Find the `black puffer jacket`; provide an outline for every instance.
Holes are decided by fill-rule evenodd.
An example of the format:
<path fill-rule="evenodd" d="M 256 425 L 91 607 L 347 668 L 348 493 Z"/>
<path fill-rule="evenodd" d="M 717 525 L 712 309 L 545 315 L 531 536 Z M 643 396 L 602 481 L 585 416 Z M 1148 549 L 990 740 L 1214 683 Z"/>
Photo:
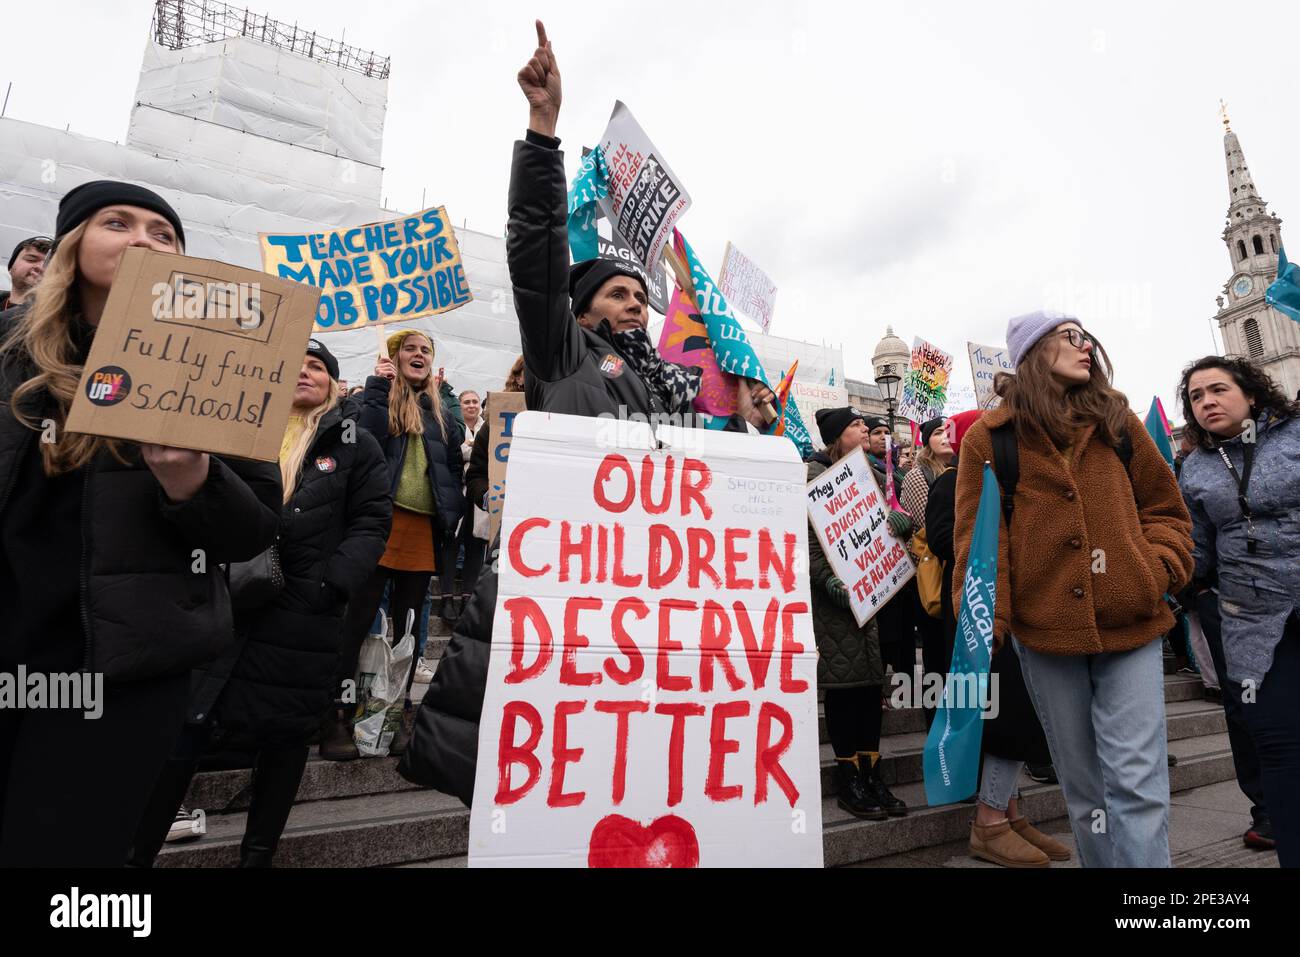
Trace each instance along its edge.
<path fill-rule="evenodd" d="M 663 412 L 663 405 L 615 344 L 607 322 L 596 331 L 577 325 L 568 294 L 569 251 L 567 225 L 567 184 L 559 141 L 529 131 L 526 140 L 515 142 L 510 184 L 507 256 L 525 363 L 525 390 L 528 409 L 587 416 L 619 415 L 621 406 L 627 414 Z"/>
<path fill-rule="evenodd" d="M 305 742 L 331 704 L 341 638 L 340 629 L 347 600 L 354 589 L 369 577 L 383 553 L 392 520 L 387 468 L 379 446 L 370 434 L 356 427 L 357 406 L 350 399 L 324 416 L 303 465 L 294 495 L 283 507 L 277 540 L 286 586 L 272 603 L 260 609 L 236 613 L 236 631 L 242 647 L 206 672 L 190 702 L 190 721 L 203 722 L 211 710 L 222 746 L 235 748 L 243 744 L 290 746 Z"/>
<path fill-rule="evenodd" d="M 184 673 L 227 652 L 234 640 L 228 589 L 222 563 L 250 559 L 269 546 L 275 535 L 281 496 L 279 472 L 275 465 L 211 455 L 208 477 L 196 496 L 181 504 L 169 503 L 134 443 L 124 443 L 125 465 L 105 451 L 79 472 L 82 476 L 80 617 L 87 651 L 82 666 L 112 682 L 130 682 Z M 0 358 L 0 521 L 27 456 L 38 455 L 38 435 L 18 422 L 8 406 L 15 388 L 36 373 L 28 358 L 12 351 Z M 0 314 L 0 340 L 8 335 L 25 306 Z M 30 408 L 38 420 L 53 413 L 48 398 Z M 202 550 L 203 561 L 197 563 L 194 550 Z M 66 534 L 66 530 L 50 529 L 52 535 Z"/>
<path fill-rule="evenodd" d="M 437 513 L 433 516 L 434 542 L 442 541 L 454 534 L 463 512 L 462 478 L 464 461 L 461 450 L 464 434 L 462 421 L 454 418 L 444 409 L 445 439 L 434 418 L 427 396 L 421 395 L 420 401 L 424 422 L 423 440 L 427 464 L 427 472 L 436 503 Z M 361 398 L 360 425 L 378 440 L 387 464 L 390 495 L 395 493 L 399 482 L 407 448 L 407 435 L 388 435 L 388 405 L 391 382 L 382 376 L 369 376 Z"/>

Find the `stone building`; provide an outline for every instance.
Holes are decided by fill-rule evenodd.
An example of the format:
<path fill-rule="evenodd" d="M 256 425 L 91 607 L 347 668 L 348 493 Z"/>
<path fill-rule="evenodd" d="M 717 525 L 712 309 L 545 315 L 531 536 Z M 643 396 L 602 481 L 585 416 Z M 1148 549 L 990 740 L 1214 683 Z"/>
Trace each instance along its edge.
<path fill-rule="evenodd" d="M 1248 168 L 1238 136 L 1231 129 L 1225 109 L 1223 120 L 1225 128 L 1224 143 L 1230 199 L 1223 239 L 1228 249 L 1232 272 L 1218 300 L 1219 310 L 1215 317 L 1218 322 L 1226 355 L 1247 357 L 1265 369 L 1289 397 L 1300 393 L 1300 324 L 1267 305 L 1264 292 L 1277 276 L 1278 253 L 1283 243 L 1280 227 L 1283 220 L 1271 212 L 1259 193 Z"/>

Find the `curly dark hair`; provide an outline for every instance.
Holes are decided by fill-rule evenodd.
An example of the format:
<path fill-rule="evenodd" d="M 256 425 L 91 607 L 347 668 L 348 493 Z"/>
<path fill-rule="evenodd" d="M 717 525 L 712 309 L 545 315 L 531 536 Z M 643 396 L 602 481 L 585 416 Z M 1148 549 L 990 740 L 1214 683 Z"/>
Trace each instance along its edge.
<path fill-rule="evenodd" d="M 1252 417 L 1257 416 L 1262 409 L 1268 409 L 1276 419 L 1287 419 L 1300 416 L 1300 402 L 1288 399 L 1273 379 L 1262 369 L 1245 358 L 1208 355 L 1188 365 L 1183 371 L 1178 391 L 1186 424 L 1185 432 L 1196 445 L 1206 448 L 1213 448 L 1213 437 L 1196 422 L 1189 394 L 1189 379 L 1197 372 L 1209 369 L 1222 369 L 1228 373 L 1250 401 Z"/>

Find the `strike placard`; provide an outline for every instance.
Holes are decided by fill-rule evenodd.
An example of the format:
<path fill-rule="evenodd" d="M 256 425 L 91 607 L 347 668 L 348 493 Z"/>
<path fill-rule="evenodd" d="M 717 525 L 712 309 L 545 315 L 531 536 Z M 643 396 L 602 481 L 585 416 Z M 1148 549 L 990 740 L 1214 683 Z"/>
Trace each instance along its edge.
<path fill-rule="evenodd" d="M 978 409 L 993 409 L 1000 403 L 1000 399 L 994 392 L 994 379 L 997 373 L 1002 371 L 1014 373 L 1014 367 L 1006 347 L 982 345 L 968 342 L 968 350 L 974 383 L 976 403 Z"/>
<path fill-rule="evenodd" d="M 317 287 L 322 292 L 314 331 L 321 333 L 426 317 L 457 309 L 473 300 L 454 231 L 444 207 L 435 207 L 391 221 L 315 233 L 295 234 L 260 234 L 263 269 L 271 275 Z"/>
<path fill-rule="evenodd" d="M 72 431 L 272 462 L 277 460 L 320 291 L 245 268 L 132 246 L 123 253 L 65 427 Z"/>
<path fill-rule="evenodd" d="M 488 431 L 488 470 L 487 511 L 489 518 L 489 529 L 488 542 L 493 542 L 500 527 L 505 496 L 508 458 L 513 437 L 513 422 L 515 417 L 526 408 L 523 392 L 492 392 L 487 395 L 486 415 Z"/>
<path fill-rule="evenodd" d="M 807 574 L 799 569 L 807 542 L 804 467 L 787 440 L 616 421 L 529 412 L 516 416 L 499 563 L 498 595 L 482 715 L 469 841 L 470 866 L 812 866 L 822 864 L 821 808 L 816 701 L 816 657 Z"/>
<path fill-rule="evenodd" d="M 832 567 L 848 589 L 851 608 L 860 627 L 866 624 L 917 571 L 904 543 L 893 536 L 886 522 L 885 498 L 861 448 L 857 448 L 807 484 L 807 511 L 815 532 Z"/>
<path fill-rule="evenodd" d="M 664 246 L 677 222 L 692 203 L 681 182 L 624 104 L 618 100 L 599 144 L 609 171 L 608 194 L 599 199 L 600 207 L 619 233 L 628 243 L 642 265 L 652 270 L 660 261 Z"/>

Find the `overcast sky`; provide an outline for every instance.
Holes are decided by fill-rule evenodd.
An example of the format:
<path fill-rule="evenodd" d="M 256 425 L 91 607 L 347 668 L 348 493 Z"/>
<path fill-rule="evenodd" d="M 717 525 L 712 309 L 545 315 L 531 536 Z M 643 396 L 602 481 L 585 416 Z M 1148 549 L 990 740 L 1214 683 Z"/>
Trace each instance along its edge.
<path fill-rule="evenodd" d="M 565 101 L 560 126 L 571 175 L 581 146 L 599 137 L 616 97 L 626 102 L 682 179 L 695 201 L 681 227 L 715 273 L 729 239 L 765 268 L 779 288 L 772 333 L 842 345 L 849 376 L 871 379 L 870 355 L 889 322 L 906 341 L 919 334 L 957 355 L 954 382 L 970 383 L 965 341 L 1002 343 L 1007 318 L 1043 305 L 1072 308 L 1103 341 L 1115 362 L 1118 384 L 1141 412 L 1158 392 L 1170 410 L 1180 366 L 1215 348 L 1208 321 L 1232 269 L 1220 236 L 1229 202 L 1217 101 L 1225 98 L 1260 193 L 1283 220 L 1300 216 L 1300 178 L 1286 174 L 1296 163 L 1296 70 L 1290 48 L 1300 23 L 1294 3 L 1258 3 L 1244 10 L 1212 3 L 918 3 L 853 6 L 839 3 L 563 2 L 433 4 L 406 0 L 361 5 L 333 0 L 253 0 L 253 10 L 392 57 L 382 190 L 389 208 L 414 211 L 427 188 L 428 204 L 446 204 L 455 222 L 492 234 L 503 230 L 510 147 L 527 122 L 514 74 L 534 49 L 533 17 L 546 20 L 563 76 Z M 153 0 L 50 0 L 6 25 L 0 81 L 14 83 L 6 115 L 111 140 L 124 140 Z"/>

